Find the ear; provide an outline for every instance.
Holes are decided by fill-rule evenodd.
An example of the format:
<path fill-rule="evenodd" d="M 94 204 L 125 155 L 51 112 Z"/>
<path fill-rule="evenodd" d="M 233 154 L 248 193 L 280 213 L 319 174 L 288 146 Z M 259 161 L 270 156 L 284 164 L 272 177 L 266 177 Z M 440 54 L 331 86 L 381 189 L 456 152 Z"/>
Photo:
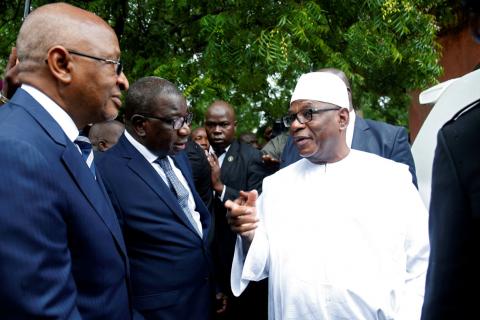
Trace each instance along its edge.
<path fill-rule="evenodd" d="M 139 115 L 136 114 L 131 117 L 130 122 L 135 133 L 140 137 L 144 137 L 146 134 L 146 130 L 147 122 L 149 122 L 145 120 L 145 118 Z"/>
<path fill-rule="evenodd" d="M 339 126 L 341 130 L 346 130 L 349 122 L 349 113 L 348 109 L 344 108 L 342 108 L 338 113 Z"/>
<path fill-rule="evenodd" d="M 65 48 L 61 46 L 55 46 L 50 48 L 47 54 L 46 62 L 51 73 L 56 79 L 65 84 L 70 84 L 73 78 L 72 75 L 74 68 L 73 62 L 71 56 Z"/>
<path fill-rule="evenodd" d="M 98 143 L 98 150 L 104 152 L 102 151 L 106 151 L 108 147 L 105 141 L 104 140 L 100 140 Z"/>

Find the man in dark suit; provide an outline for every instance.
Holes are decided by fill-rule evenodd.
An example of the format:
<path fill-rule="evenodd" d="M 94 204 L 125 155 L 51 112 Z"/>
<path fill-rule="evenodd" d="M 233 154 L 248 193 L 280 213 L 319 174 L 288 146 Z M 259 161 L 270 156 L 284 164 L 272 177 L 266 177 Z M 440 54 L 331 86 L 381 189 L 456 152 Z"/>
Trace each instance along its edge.
<path fill-rule="evenodd" d="M 211 169 L 205 152 L 201 146 L 197 143 L 189 139 L 186 145 L 185 151 L 189 160 L 192 171 L 195 186 L 197 191 L 204 202 L 209 211 L 213 213 L 213 190 L 211 182 Z"/>
<path fill-rule="evenodd" d="M 66 4 L 57 3 L 41 7 L 32 12 L 23 23 L 17 40 L 19 80 L 23 84 L 8 103 L 0 108 L 0 290 L 0 318 L 8 319 L 131 319 L 131 312 L 128 294 L 128 265 L 124 243 L 118 222 L 103 185 L 100 173 L 91 166 L 92 156 L 87 143 L 78 141 L 79 130 L 88 124 L 115 118 L 121 105 L 121 90 L 129 87 L 119 62 L 120 50 L 116 35 L 106 22 L 94 14 Z"/>
<path fill-rule="evenodd" d="M 224 201 L 233 200 L 239 197 L 239 191 L 257 189 L 260 193 L 263 179 L 268 173 L 262 162 L 260 151 L 247 144 L 241 143 L 235 139 L 236 124 L 235 113 L 231 105 L 224 101 L 219 100 L 212 103 L 207 110 L 205 118 L 205 127 L 212 150 L 208 158 L 211 166 L 212 185 L 215 193 L 214 205 L 215 221 L 215 244 L 220 266 L 220 279 L 222 290 L 228 294 L 229 300 L 229 319 L 266 319 L 267 309 L 267 293 L 266 282 L 259 283 L 256 287 L 252 287 L 238 298 L 234 298 L 230 288 L 230 273 L 234 250 L 236 236 L 231 230 L 225 218 L 226 212 Z"/>
<path fill-rule="evenodd" d="M 213 218 L 213 190 L 210 177 L 211 177 L 211 169 L 205 151 L 200 145 L 189 138 L 186 145 L 185 152 L 188 158 L 192 173 L 194 184 L 197 191 L 211 215 L 212 219 L 212 225 L 207 236 L 207 242 L 211 245 L 214 237 Z"/>
<path fill-rule="evenodd" d="M 187 109 L 186 99 L 171 82 L 157 77 L 146 77 L 135 82 L 128 91 L 125 110 L 126 130 L 116 145 L 102 154 L 97 163 L 105 179 L 105 184 L 122 226 L 131 266 L 133 305 L 146 319 L 158 319 L 195 320 L 210 319 L 212 314 L 214 291 L 211 258 L 206 239 L 211 223 L 210 215 L 195 189 L 186 153 L 177 153 L 185 148 L 190 131 L 188 126 L 192 118 Z"/>
<path fill-rule="evenodd" d="M 349 94 L 350 108 L 350 122 L 347 131 L 347 145 L 353 149 L 359 150 L 376 154 L 385 158 L 408 165 L 412 178 L 412 182 L 417 185 L 414 162 L 410 147 L 406 130 L 403 127 L 395 126 L 385 123 L 372 120 L 364 119 L 354 113 L 350 84 L 344 73 L 338 69 L 328 68 L 319 70 L 333 73 L 338 76 L 345 82 Z M 282 153 L 280 168 L 282 168 L 301 159 L 297 148 L 291 136 L 289 136 L 287 143 Z M 353 133 L 350 132 L 353 128 Z"/>
<path fill-rule="evenodd" d="M 439 130 L 433 165 L 432 188 L 429 216 L 429 231 L 431 250 L 422 315 L 423 320 L 436 319 L 473 319 L 478 317 L 478 307 L 480 280 L 480 156 L 478 151 L 480 115 L 480 99 L 464 108 Z M 480 2 L 472 0 L 464 2 L 472 16 L 473 34 L 480 38 Z M 478 82 L 466 83 L 473 90 L 478 87 Z"/>

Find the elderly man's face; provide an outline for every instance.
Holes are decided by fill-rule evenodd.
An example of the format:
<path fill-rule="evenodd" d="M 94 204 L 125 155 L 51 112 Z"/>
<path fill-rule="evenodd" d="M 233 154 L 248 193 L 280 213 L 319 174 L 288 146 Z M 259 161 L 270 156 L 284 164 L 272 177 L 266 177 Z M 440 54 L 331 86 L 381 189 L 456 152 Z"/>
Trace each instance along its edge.
<path fill-rule="evenodd" d="M 81 110 L 85 118 L 91 122 L 100 122 L 106 120 L 111 120 L 116 117 L 121 106 L 121 90 L 128 90 L 128 81 L 123 73 L 117 74 L 117 65 L 79 55 L 74 53 L 69 53 L 76 69 L 75 78 L 75 87 L 71 103 L 76 105 L 76 110 Z M 117 38 L 113 31 L 105 27 L 99 26 L 91 28 L 87 41 L 78 41 L 74 48 L 68 48 L 68 50 L 74 51 L 96 57 L 102 59 L 107 59 L 117 61 L 120 57 L 120 51 Z"/>
<path fill-rule="evenodd" d="M 312 117 L 310 121 L 306 121 L 302 124 L 297 120 L 293 121 L 290 130 L 292 136 L 301 156 L 309 160 L 314 163 L 323 163 L 330 162 L 334 159 L 343 139 L 345 140 L 345 135 L 341 136 L 341 131 L 346 129 L 348 122 L 348 113 L 347 109 L 337 109 L 338 107 L 331 104 L 310 100 L 299 100 L 291 103 L 289 114 L 295 114 L 299 113 L 300 118 L 304 114 L 308 115 L 309 108 L 314 111 L 311 115 Z M 345 145 L 346 141 L 343 141 L 343 145 Z"/>
<path fill-rule="evenodd" d="M 173 120 L 179 117 L 186 117 L 188 113 L 187 109 L 187 105 L 184 97 L 180 95 L 171 94 L 158 97 L 155 102 L 155 106 L 152 108 L 151 115 L 161 119 L 146 117 L 144 124 L 145 136 L 144 145 L 150 150 L 160 156 L 168 154 L 172 155 L 184 149 L 190 132 L 188 125 L 184 124 L 180 129 L 176 130 L 173 127 Z"/>

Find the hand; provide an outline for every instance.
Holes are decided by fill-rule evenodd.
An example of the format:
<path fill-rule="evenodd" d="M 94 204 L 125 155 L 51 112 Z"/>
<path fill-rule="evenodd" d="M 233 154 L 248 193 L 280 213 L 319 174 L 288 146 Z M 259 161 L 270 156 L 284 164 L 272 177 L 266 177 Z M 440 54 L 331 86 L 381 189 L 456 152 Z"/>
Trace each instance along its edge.
<path fill-rule="evenodd" d="M 218 160 L 217 156 L 215 154 L 209 153 L 206 152 L 208 161 L 210 165 L 211 169 L 211 180 L 213 189 L 219 194 L 221 194 L 224 186 L 220 178 L 221 173 L 221 169 Z"/>
<path fill-rule="evenodd" d="M 227 221 L 233 231 L 249 241 L 252 242 L 259 219 L 258 220 L 256 213 L 256 201 L 258 197 L 258 194 L 256 190 L 249 191 L 251 192 L 240 191 L 240 197 L 234 201 L 228 200 L 226 201 L 225 206 L 227 209 L 227 216 L 226 214 Z"/>
<path fill-rule="evenodd" d="M 265 165 L 270 168 L 275 168 L 279 166 L 281 161 L 273 157 L 269 154 L 263 154 L 262 156 L 262 160 Z"/>
<path fill-rule="evenodd" d="M 13 47 L 10 54 L 5 73 L 2 92 L 9 100 L 14 94 L 18 87 L 19 88 L 21 84 L 18 77 L 19 72 L 17 56 L 17 52 L 15 47 Z"/>
<path fill-rule="evenodd" d="M 228 296 L 221 292 L 220 292 L 216 294 L 216 313 L 218 314 L 222 314 L 226 311 L 228 303 Z"/>

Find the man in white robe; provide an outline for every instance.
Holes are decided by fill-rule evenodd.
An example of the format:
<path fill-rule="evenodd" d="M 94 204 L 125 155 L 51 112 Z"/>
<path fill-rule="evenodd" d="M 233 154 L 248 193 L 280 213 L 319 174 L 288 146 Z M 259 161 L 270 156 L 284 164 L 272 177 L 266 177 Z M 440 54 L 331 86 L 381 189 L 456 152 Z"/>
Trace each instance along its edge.
<path fill-rule="evenodd" d="M 348 94 L 344 83 L 334 74 L 323 72 L 314 72 L 303 75 L 299 80 L 292 97 L 287 123 L 291 125 L 291 133 L 303 159 L 264 179 L 262 195 L 258 199 L 255 191 L 242 193 L 242 197 L 226 204 L 229 210 L 227 217 L 233 230 L 239 234 L 232 268 L 231 283 L 233 294 L 240 295 L 249 282 L 269 278 L 269 319 L 420 319 L 429 251 L 427 222 L 428 214 L 414 185 L 407 166 L 369 153 L 349 149 L 346 144 L 345 134 L 348 122 Z"/>

